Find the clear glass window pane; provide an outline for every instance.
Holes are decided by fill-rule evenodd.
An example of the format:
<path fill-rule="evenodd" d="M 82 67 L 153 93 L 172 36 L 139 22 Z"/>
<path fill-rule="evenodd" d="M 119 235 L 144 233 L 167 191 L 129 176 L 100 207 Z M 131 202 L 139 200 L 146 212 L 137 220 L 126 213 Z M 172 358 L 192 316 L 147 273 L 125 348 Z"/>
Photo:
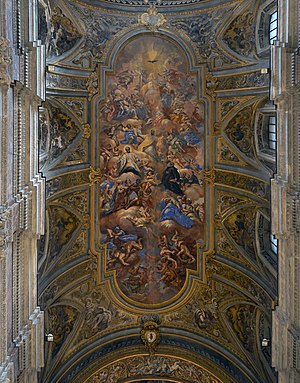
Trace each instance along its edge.
<path fill-rule="evenodd" d="M 275 237 L 275 236 L 271 234 L 270 237 L 271 247 L 271 249 L 276 255 L 278 251 L 278 241 Z"/>
<path fill-rule="evenodd" d="M 268 125 L 268 145 L 269 149 L 276 150 L 277 138 L 277 129 L 276 116 L 269 116 Z"/>
<path fill-rule="evenodd" d="M 271 45 L 277 38 L 278 24 L 278 16 L 277 11 L 273 13 L 270 18 L 269 31 L 269 41 Z"/>
<path fill-rule="evenodd" d="M 274 124 L 275 126 L 276 122 L 276 117 L 274 116 L 270 116 L 269 118 L 269 122 L 270 124 Z"/>

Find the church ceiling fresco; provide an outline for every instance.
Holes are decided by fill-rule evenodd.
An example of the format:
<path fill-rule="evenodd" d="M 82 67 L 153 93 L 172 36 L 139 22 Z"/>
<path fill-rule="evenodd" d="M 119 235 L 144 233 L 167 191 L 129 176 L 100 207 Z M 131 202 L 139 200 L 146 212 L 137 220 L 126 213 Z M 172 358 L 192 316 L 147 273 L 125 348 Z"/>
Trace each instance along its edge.
<path fill-rule="evenodd" d="M 160 382 L 261 383 L 277 381 L 271 366 L 270 347 L 261 348 L 261 339 L 270 337 L 271 312 L 276 300 L 276 259 L 269 246 L 269 207 L 271 170 L 257 153 L 256 128 L 262 130 L 261 110 L 268 98 L 269 76 L 260 71 L 266 66 L 266 54 L 259 53 L 255 26 L 262 1 L 241 0 L 231 1 L 176 1 L 176 13 L 165 0 L 158 8 L 158 18 L 141 17 L 149 8 L 142 2 L 94 1 L 40 0 L 40 26 L 47 53 L 47 99 L 40 111 L 40 170 L 46 178 L 46 234 L 40 243 L 39 260 L 39 300 L 44 311 L 47 331 L 54 334 L 54 342 L 46 344 L 45 367 L 40 376 L 40 383 L 83 383 Z"/>
<path fill-rule="evenodd" d="M 107 82 L 107 102 L 99 104 L 100 132 L 99 136 L 100 154 L 100 199 L 99 203 L 100 217 L 100 240 L 105 248 L 107 270 L 115 270 L 118 284 L 124 294 L 128 297 L 139 302 L 153 304 L 166 301 L 176 295 L 182 288 L 185 282 L 187 270 L 197 270 L 198 245 L 204 234 L 203 142 L 204 134 L 204 104 L 200 103 L 197 94 L 197 77 L 189 74 L 188 65 L 183 52 L 174 43 L 156 36 L 142 36 L 127 44 L 118 55 L 114 69 L 115 75 L 110 76 Z"/>

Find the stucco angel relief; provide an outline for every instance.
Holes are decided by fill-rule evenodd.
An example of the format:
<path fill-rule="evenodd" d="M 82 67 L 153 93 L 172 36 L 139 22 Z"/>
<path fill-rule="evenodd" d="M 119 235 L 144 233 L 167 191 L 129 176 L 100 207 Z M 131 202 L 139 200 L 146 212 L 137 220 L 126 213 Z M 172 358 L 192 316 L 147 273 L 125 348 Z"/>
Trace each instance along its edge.
<path fill-rule="evenodd" d="M 204 125 L 204 104 L 198 101 L 196 76 L 190 73 L 185 54 L 176 44 L 165 38 L 147 35 L 143 35 L 128 43 L 120 52 L 115 63 L 114 74 L 107 77 L 107 98 L 105 103 L 99 104 L 99 120 L 100 164 L 101 174 L 99 198 L 100 210 L 101 244 L 106 248 L 106 271 L 115 270 L 117 282 L 122 292 L 129 298 L 137 302 L 148 303 L 162 303 L 175 296 L 182 288 L 186 279 L 187 269 L 197 270 L 197 243 L 203 238 L 204 214 L 203 155 Z"/>

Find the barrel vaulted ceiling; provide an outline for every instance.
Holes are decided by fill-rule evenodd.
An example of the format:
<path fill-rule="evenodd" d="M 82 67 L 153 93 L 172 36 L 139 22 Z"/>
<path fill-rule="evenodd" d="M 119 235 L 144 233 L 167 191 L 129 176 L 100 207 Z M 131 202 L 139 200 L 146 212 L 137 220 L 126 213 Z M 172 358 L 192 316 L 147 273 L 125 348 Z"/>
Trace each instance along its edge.
<path fill-rule="evenodd" d="M 276 257 L 270 246 L 270 179 L 274 170 L 274 156 L 268 145 L 268 122 L 275 112 L 269 100 L 269 68 L 268 20 L 276 5 L 271 1 L 237 0 L 162 1 L 156 8 L 139 0 L 120 1 L 116 0 L 39 0 L 40 37 L 46 47 L 47 63 L 47 99 L 40 111 L 40 169 L 47 181 L 46 204 L 47 232 L 39 246 L 39 301 L 45 313 L 46 331 L 54 335 L 54 341 L 46 344 L 45 367 L 40 375 L 40 383 L 123 382 L 182 382 L 263 383 L 276 381 L 270 358 L 270 346 L 262 347 L 261 340 L 271 335 L 271 312 L 276 300 Z"/>

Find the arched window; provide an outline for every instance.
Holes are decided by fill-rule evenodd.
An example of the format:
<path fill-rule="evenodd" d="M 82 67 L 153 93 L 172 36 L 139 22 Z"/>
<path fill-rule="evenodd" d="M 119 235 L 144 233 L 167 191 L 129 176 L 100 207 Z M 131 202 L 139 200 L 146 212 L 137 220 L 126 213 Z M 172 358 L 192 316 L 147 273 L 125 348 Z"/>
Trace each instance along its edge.
<path fill-rule="evenodd" d="M 277 24 L 278 17 L 277 6 L 277 2 L 273 0 L 269 0 L 264 2 L 259 9 L 257 19 L 256 36 L 257 48 L 257 52 L 262 55 L 264 55 L 268 53 L 270 47 L 277 38 L 278 22 Z"/>
<path fill-rule="evenodd" d="M 277 137 L 277 124 L 276 111 L 274 106 L 272 102 L 268 102 L 257 110 L 255 121 L 255 140 L 257 153 L 261 161 L 269 168 L 273 171 L 275 171 L 276 165 L 276 159 Z"/>

